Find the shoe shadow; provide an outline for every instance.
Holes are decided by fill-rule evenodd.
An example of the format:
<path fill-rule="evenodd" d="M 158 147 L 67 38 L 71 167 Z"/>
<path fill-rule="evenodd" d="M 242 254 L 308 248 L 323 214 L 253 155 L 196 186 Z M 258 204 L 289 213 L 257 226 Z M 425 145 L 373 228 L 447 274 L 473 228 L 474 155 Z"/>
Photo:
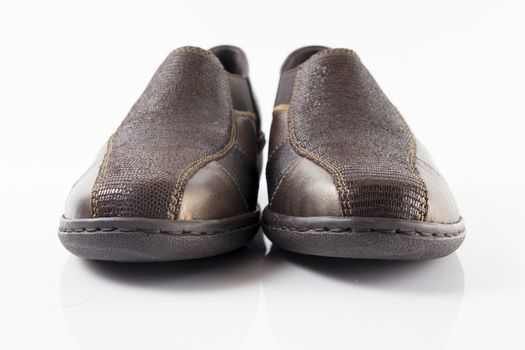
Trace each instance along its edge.
<path fill-rule="evenodd" d="M 256 316 L 262 290 L 258 280 L 260 267 L 266 251 L 261 232 L 247 246 L 229 254 L 206 259 L 165 263 L 118 263 L 87 261 L 73 257 L 68 258 L 62 274 L 60 298 L 65 320 L 72 335 L 83 348 L 170 349 L 174 348 L 191 349 L 211 348 L 218 349 L 228 349 L 237 348 L 252 326 Z"/>
<path fill-rule="evenodd" d="M 464 276 L 460 261 L 455 254 L 436 260 L 416 262 L 361 260 L 307 256 L 272 248 L 263 263 L 265 275 L 272 277 L 263 280 L 263 293 L 268 317 L 276 342 L 281 349 L 317 349 L 326 346 L 326 339 L 330 339 L 331 349 L 345 349 L 351 346 L 360 349 L 400 348 L 407 349 L 442 349 L 453 329 L 461 308 L 464 288 Z"/>
<path fill-rule="evenodd" d="M 242 284 L 254 283 L 258 276 L 254 271 L 262 263 L 266 250 L 263 239 L 262 231 L 259 231 L 249 244 L 235 251 L 217 256 L 201 259 L 167 262 L 145 263 L 135 263 L 100 261 L 71 258 L 79 267 L 87 272 L 110 282 L 142 288 L 165 290 L 190 290 L 203 289 L 211 291 L 217 289 L 232 287 Z"/>
<path fill-rule="evenodd" d="M 265 268 L 271 270 L 276 269 L 285 264 L 292 264 L 322 276 L 336 280 L 343 283 L 361 287 L 412 293 L 453 294 L 462 294 L 464 286 L 464 274 L 461 263 L 456 254 L 439 259 L 420 261 L 398 261 L 334 258 L 299 254 L 272 247 L 264 262 Z"/>

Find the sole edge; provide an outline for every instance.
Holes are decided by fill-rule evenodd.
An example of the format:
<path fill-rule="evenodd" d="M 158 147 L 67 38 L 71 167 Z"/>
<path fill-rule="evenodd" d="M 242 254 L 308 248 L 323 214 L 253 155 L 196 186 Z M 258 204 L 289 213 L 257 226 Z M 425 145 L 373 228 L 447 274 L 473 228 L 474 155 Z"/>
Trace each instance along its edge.
<path fill-rule="evenodd" d="M 245 245 L 258 231 L 260 224 L 260 211 L 249 213 L 230 218 L 215 220 L 206 220 L 184 221 L 138 218 L 125 218 L 61 219 L 58 235 L 61 242 L 67 250 L 80 257 L 95 260 L 135 262 L 153 262 L 195 259 L 214 256 L 235 250 Z"/>
<path fill-rule="evenodd" d="M 297 253 L 320 256 L 363 259 L 402 260 L 423 260 L 439 258 L 451 254 L 461 245 L 465 237 L 465 228 L 463 218 L 452 224 L 445 224 L 386 218 L 338 217 L 296 217 L 273 213 L 266 209 L 263 214 L 262 226 L 265 233 L 271 241 L 279 247 Z"/>

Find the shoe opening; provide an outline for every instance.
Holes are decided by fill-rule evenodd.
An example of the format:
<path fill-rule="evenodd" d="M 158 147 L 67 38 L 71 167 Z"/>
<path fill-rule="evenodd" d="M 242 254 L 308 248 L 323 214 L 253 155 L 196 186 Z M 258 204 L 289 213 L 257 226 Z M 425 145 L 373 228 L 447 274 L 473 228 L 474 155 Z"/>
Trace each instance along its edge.
<path fill-rule="evenodd" d="M 327 49 L 327 47 L 321 46 L 306 46 L 308 47 L 303 47 L 296 50 L 289 55 L 285 61 L 281 68 L 281 73 L 288 70 L 295 68 L 310 58 L 311 56 L 320 51 Z"/>
<path fill-rule="evenodd" d="M 219 59 L 226 71 L 230 73 L 239 75 L 244 77 L 248 76 L 248 64 L 246 56 L 244 52 L 240 48 L 232 46 L 225 45 L 223 46 L 218 46 L 210 49 L 211 52 Z"/>

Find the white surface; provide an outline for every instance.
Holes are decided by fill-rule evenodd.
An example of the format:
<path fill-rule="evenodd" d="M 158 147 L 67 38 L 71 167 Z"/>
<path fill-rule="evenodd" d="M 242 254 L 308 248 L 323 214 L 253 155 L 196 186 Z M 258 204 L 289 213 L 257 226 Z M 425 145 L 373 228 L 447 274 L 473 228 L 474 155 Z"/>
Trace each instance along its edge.
<path fill-rule="evenodd" d="M 523 349 L 525 320 L 524 153 L 525 85 L 524 12 L 523 1 L 383 1 L 344 1 L 253 2 L 243 1 L 143 2 L 1 1 L 0 6 L 0 206 L 2 221 L 0 265 L 0 348 L 5 349 L 129 349 L 133 348 L 212 349 Z M 467 239 L 457 253 L 437 261 L 406 263 L 332 260 L 288 255 L 257 244 L 233 254 L 208 260 L 158 265 L 120 265 L 86 262 L 68 254 L 55 235 L 66 194 L 145 87 L 151 75 L 171 49 L 187 44 L 207 47 L 224 43 L 240 45 L 248 54 L 265 130 L 269 129 L 280 64 L 293 49 L 310 43 L 354 48 L 437 161 L 454 192 L 468 227 Z M 260 204 L 267 203 L 265 183 L 262 179 Z"/>

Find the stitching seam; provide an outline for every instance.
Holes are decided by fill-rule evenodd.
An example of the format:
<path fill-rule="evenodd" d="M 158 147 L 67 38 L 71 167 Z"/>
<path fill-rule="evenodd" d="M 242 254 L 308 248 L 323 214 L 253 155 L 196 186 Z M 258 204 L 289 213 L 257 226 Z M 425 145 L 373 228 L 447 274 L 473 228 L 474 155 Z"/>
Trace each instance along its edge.
<path fill-rule="evenodd" d="M 172 51 L 170 55 L 173 54 L 177 54 L 180 52 L 185 53 L 183 52 L 188 52 L 200 55 L 201 56 L 210 59 L 217 65 L 225 72 L 226 72 L 224 67 L 218 57 L 209 51 L 197 47 L 189 46 L 185 46 L 176 49 Z"/>
<path fill-rule="evenodd" d="M 300 143 L 295 132 L 295 105 L 297 97 L 298 83 L 302 77 L 303 71 L 303 66 L 301 65 L 298 70 L 294 83 L 288 116 L 289 116 L 289 130 L 290 140 L 293 147 L 299 154 L 311 159 L 315 161 L 326 169 L 331 171 L 332 175 L 335 176 L 335 180 L 337 189 L 338 190 L 342 206 L 343 216 L 351 216 L 351 209 L 349 205 L 349 190 L 343 178 L 339 168 L 328 161 L 309 151 L 302 145 Z M 317 56 L 330 50 L 327 50 L 318 53 L 311 57 Z"/>
<path fill-rule="evenodd" d="M 416 220 L 422 221 L 426 221 L 428 216 L 428 190 L 426 184 L 417 168 L 416 163 L 416 141 L 413 136 L 411 142 L 407 157 L 407 161 L 409 165 L 417 176 L 423 185 L 424 189 L 423 190 L 424 195 L 422 208 L 420 208 L 419 212 L 416 217 Z M 408 129 L 408 124 L 407 127 Z M 410 129 L 409 130 L 411 133 Z"/>
<path fill-rule="evenodd" d="M 236 124 L 233 120 L 233 111 L 232 102 L 230 96 L 230 125 L 231 129 L 230 134 L 230 139 L 223 149 L 211 154 L 203 156 L 196 161 L 187 166 L 179 175 L 175 185 L 175 189 L 170 198 L 170 202 L 168 208 L 168 219 L 172 220 L 176 219 L 179 211 L 185 186 L 189 176 L 201 166 L 207 162 L 221 158 L 231 150 L 236 140 Z"/>
<path fill-rule="evenodd" d="M 212 154 L 206 155 L 200 158 L 186 167 L 179 175 L 175 185 L 175 191 L 172 193 L 170 203 L 168 209 L 168 219 L 173 220 L 177 218 L 181 203 L 185 185 L 188 179 L 189 175 L 193 173 L 197 169 L 204 164 L 209 161 L 221 158 L 229 152 L 235 143 L 235 138 L 236 130 L 235 123 L 231 123 L 230 139 L 224 148 Z"/>
<path fill-rule="evenodd" d="M 156 234 L 176 235 L 181 236 L 189 236 L 212 235 L 233 232 L 238 230 L 245 229 L 258 226 L 260 224 L 257 222 L 252 224 L 239 226 L 231 228 L 232 229 L 213 231 L 188 231 L 184 230 L 180 231 L 160 230 L 151 230 L 139 228 L 130 228 L 108 227 L 86 228 L 66 228 L 60 227 L 59 231 L 63 233 L 81 233 L 85 232 L 90 233 L 106 233 L 110 232 L 125 233 L 133 233 Z"/>
<path fill-rule="evenodd" d="M 272 157 L 276 152 L 278 149 L 282 147 L 285 143 L 289 141 L 287 137 L 273 149 L 269 155 L 268 154 L 267 162 L 269 162 Z"/>
<path fill-rule="evenodd" d="M 168 211 L 167 215 L 168 219 L 173 220 L 177 218 L 180 208 L 185 186 L 189 176 L 207 162 L 218 159 L 226 155 L 231 150 L 235 143 L 236 139 L 236 122 L 234 121 L 235 115 L 228 78 L 227 73 L 223 66 L 215 55 L 208 51 L 193 47 L 185 47 L 177 50 L 193 52 L 209 58 L 220 66 L 220 69 L 223 75 L 223 85 L 227 88 L 229 93 L 230 119 L 230 138 L 227 144 L 220 150 L 214 153 L 208 155 L 204 155 L 194 162 L 190 164 L 184 169 L 180 173 L 175 184 L 175 188 L 170 197 L 170 202 L 168 206 Z"/>
<path fill-rule="evenodd" d="M 115 134 L 112 134 L 109 139 L 108 142 L 107 150 L 105 154 L 101 165 L 100 166 L 99 172 L 91 193 L 91 214 L 92 218 L 96 218 L 100 213 L 100 209 L 98 205 L 100 196 L 101 183 L 106 176 L 108 163 L 109 163 L 109 157 L 113 149 L 113 138 Z"/>
<path fill-rule="evenodd" d="M 265 224 L 263 225 L 274 229 L 298 232 L 305 232 L 309 231 L 320 232 L 345 233 L 345 232 L 352 233 L 374 233 L 397 234 L 413 236 L 434 237 L 439 237 L 443 238 L 448 237 L 456 237 L 460 235 L 465 232 L 465 230 L 449 233 L 441 232 L 443 233 L 430 233 L 416 230 L 412 231 L 397 229 L 393 229 L 389 230 L 385 229 L 373 229 L 375 228 L 365 229 L 360 228 L 358 229 L 349 227 L 337 228 L 331 228 L 325 227 L 321 228 L 317 227 L 298 227 L 282 225 L 271 225 Z"/>
<path fill-rule="evenodd" d="M 256 164 L 256 160 L 249 156 L 247 152 L 242 149 L 239 144 L 235 144 L 235 148 L 245 156 L 247 157 L 249 161 L 253 164 Z"/>
<path fill-rule="evenodd" d="M 242 192 L 238 183 L 233 176 L 223 165 L 218 162 L 217 161 L 218 166 L 230 177 L 234 184 L 242 200 L 244 205 L 247 210 L 250 211 L 248 204 Z"/>
<path fill-rule="evenodd" d="M 269 202 L 268 207 L 271 208 L 274 198 L 288 174 L 299 164 L 299 161 L 300 159 L 296 160 L 292 163 L 284 173 L 283 175 L 276 186 L 275 190 L 273 192 Z"/>

